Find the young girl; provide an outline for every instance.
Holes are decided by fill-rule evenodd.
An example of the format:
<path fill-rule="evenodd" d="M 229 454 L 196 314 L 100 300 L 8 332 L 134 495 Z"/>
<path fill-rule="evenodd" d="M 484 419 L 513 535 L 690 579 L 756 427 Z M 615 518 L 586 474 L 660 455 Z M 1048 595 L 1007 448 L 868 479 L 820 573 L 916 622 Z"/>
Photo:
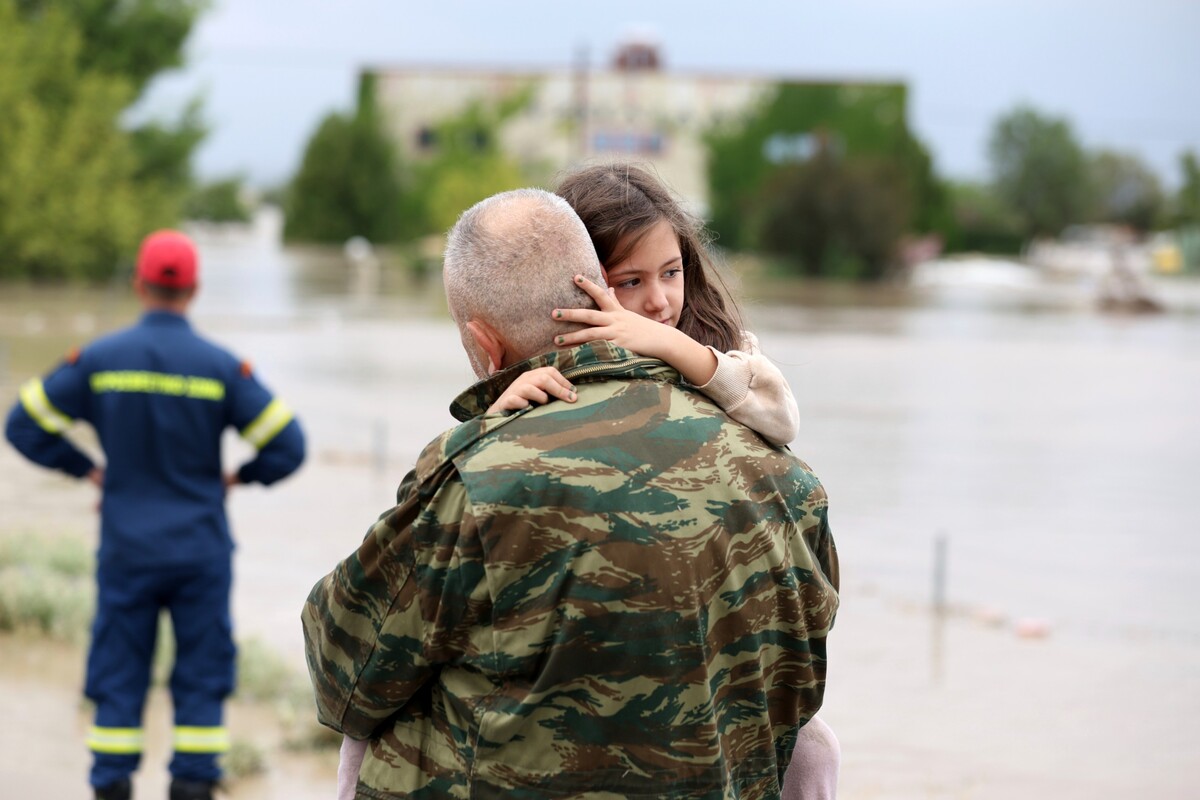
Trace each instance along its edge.
<path fill-rule="evenodd" d="M 798 406 L 781 370 L 760 354 L 756 337 L 741 328 L 739 312 L 712 264 L 703 227 L 676 202 L 667 188 L 647 170 L 632 165 L 617 164 L 587 167 L 567 175 L 557 190 L 584 221 L 605 272 L 608 291 L 577 275 L 576 280 L 596 302 L 598 309 L 557 309 L 554 318 L 592 326 L 556 337 L 555 346 L 570 346 L 605 338 L 624 348 L 666 362 L 737 421 L 753 429 L 774 445 L 788 445 L 798 433 Z M 835 797 L 841 748 L 832 730 L 819 718 L 813 718 L 801 729 L 783 790 L 783 800 L 827 800 Z M 522 374 L 488 411 L 516 410 L 555 397 L 574 403 L 572 387 L 553 367 L 547 367 Z"/>
<path fill-rule="evenodd" d="M 554 344 L 565 347 L 603 338 L 640 354 L 664 360 L 726 411 L 733 419 L 754 429 L 774 445 L 790 444 L 798 432 L 798 408 L 790 389 L 778 368 L 759 353 L 756 337 L 741 328 L 739 311 L 712 266 L 702 226 L 684 211 L 662 184 L 645 169 L 624 164 L 587 167 L 567 175 L 557 191 L 583 219 L 605 271 L 611 294 L 586 280 L 579 283 L 596 301 L 599 310 L 571 309 L 555 310 L 556 318 L 593 326 L 558 337 Z M 556 396 L 565 399 L 566 382 L 550 367 L 515 382 L 488 411 L 512 410 Z"/>
<path fill-rule="evenodd" d="M 712 265 L 702 226 L 687 214 L 655 176 L 638 167 L 624 164 L 586 167 L 568 175 L 556 191 L 581 217 L 592 239 L 610 288 L 606 290 L 578 275 L 575 281 L 595 300 L 598 309 L 555 309 L 553 318 L 592 326 L 559 336 L 547 348 L 572 346 L 604 338 L 634 352 L 664 361 L 724 409 L 730 417 L 756 431 L 774 445 L 788 445 L 797 435 L 799 414 L 796 402 L 782 372 L 760 354 L 755 336 L 741 328 L 738 310 Z M 801 729 L 783 788 L 783 800 L 831 800 L 835 797 L 841 749 L 831 729 L 815 717 Z M 516 410 L 555 399 L 575 402 L 573 387 L 553 366 L 523 372 L 489 409 L 488 413 Z M 339 798 L 351 798 L 366 744 L 345 738 L 339 770 Z"/>

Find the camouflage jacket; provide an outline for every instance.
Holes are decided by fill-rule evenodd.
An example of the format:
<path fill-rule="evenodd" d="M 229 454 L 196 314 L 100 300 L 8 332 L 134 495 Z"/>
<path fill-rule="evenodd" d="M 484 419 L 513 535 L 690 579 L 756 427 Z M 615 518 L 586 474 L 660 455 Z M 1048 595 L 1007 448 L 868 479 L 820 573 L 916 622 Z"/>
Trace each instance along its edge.
<path fill-rule="evenodd" d="M 838 559 L 826 518 L 826 496 L 817 478 L 789 452 L 767 446 L 752 430 L 737 424 L 664 364 L 600 341 L 531 359 L 467 390 L 451 408 L 465 422 L 429 444 L 398 490 L 397 504 L 376 521 L 359 549 L 314 587 L 303 612 L 307 655 L 321 722 L 354 738 L 371 739 L 357 788 L 358 798 L 613 798 L 777 798 L 798 729 L 821 706 L 826 672 L 826 638 L 837 608 Z M 521 370 L 556 365 L 577 388 L 577 403 L 555 402 L 509 415 L 482 413 Z"/>

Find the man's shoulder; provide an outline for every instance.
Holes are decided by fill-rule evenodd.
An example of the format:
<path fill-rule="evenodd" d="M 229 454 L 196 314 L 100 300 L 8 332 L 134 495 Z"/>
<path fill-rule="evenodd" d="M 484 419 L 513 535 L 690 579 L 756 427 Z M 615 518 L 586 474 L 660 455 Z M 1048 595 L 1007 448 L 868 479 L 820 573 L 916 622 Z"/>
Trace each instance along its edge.
<path fill-rule="evenodd" d="M 458 457 L 485 439 L 488 435 L 512 421 L 518 415 L 488 415 L 473 418 L 441 433 L 424 447 L 418 458 L 414 471 L 417 484 L 423 485 L 435 480 L 440 473 Z"/>
<path fill-rule="evenodd" d="M 210 354 L 216 358 L 236 364 L 241 362 L 233 352 L 222 344 L 211 338 L 206 334 L 191 325 L 181 331 L 186 342 L 197 351 Z"/>
<path fill-rule="evenodd" d="M 772 472 L 793 471 L 808 484 L 819 484 L 808 465 L 787 449 L 770 445 L 751 429 L 731 419 L 699 389 L 649 375 L 576 382 L 579 400 L 572 404 L 556 401 L 503 417 L 477 417 L 444 434 L 426 450 L 431 462 L 452 460 L 475 471 L 489 471 L 509 464 L 531 469 L 570 470 L 580 461 L 602 463 L 627 473 L 644 470 L 682 472 L 712 468 L 747 472 L 752 464 L 773 462 Z"/>
<path fill-rule="evenodd" d="M 179 330 L 179 337 L 176 341 L 179 349 L 175 354 L 177 358 L 177 369 L 183 372 L 193 371 L 197 374 L 211 374 L 215 377 L 219 377 L 228 383 L 239 377 L 247 378 L 253 374 L 250 362 L 241 359 L 225 346 L 193 328 L 192 325 Z"/>
<path fill-rule="evenodd" d="M 131 348 L 139 348 L 146 339 L 138 324 L 133 324 L 108 332 L 71 351 L 66 362 L 72 365 L 77 364 L 86 370 L 105 369 L 110 362 L 129 352 Z"/>
<path fill-rule="evenodd" d="M 226 348 L 190 326 L 164 329 L 148 324 L 144 319 L 120 328 L 93 339 L 82 348 L 83 353 L 104 354 L 125 350 L 131 347 L 146 346 L 161 342 L 167 337 L 176 346 L 183 345 L 185 352 L 194 353 L 199 352 L 211 354 L 237 363 L 235 356 Z"/>

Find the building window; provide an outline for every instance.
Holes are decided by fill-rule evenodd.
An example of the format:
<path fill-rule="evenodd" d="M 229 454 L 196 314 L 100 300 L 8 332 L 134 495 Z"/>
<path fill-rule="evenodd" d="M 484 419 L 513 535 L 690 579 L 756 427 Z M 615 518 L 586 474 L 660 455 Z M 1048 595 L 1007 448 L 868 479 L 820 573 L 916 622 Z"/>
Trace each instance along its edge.
<path fill-rule="evenodd" d="M 661 58 L 657 46 L 648 42 L 628 42 L 619 47 L 613 59 L 613 66 L 619 71 L 655 71 L 660 69 L 662 65 Z"/>
<path fill-rule="evenodd" d="M 437 131 L 428 126 L 422 126 L 417 130 L 416 137 L 416 142 L 418 150 L 423 151 L 427 151 L 435 149 L 437 145 Z"/>
<path fill-rule="evenodd" d="M 815 133 L 775 133 L 765 140 L 762 147 L 763 156 L 769 162 L 775 164 L 806 162 L 820 153 L 837 157 L 844 153 L 844 143 L 839 135 L 821 131 Z"/>
<path fill-rule="evenodd" d="M 622 132 L 600 131 L 592 134 L 592 151 L 599 153 L 605 152 L 618 154 L 651 156 L 660 154 L 665 150 L 666 144 L 665 137 L 659 132 Z"/>

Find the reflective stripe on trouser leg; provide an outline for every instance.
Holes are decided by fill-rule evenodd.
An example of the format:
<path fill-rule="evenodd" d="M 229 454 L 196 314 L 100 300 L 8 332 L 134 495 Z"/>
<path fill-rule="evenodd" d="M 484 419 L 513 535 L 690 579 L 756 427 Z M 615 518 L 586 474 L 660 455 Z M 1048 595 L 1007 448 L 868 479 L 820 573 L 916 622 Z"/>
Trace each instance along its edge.
<path fill-rule="evenodd" d="M 224 726 L 210 727 L 176 726 L 174 730 L 174 749 L 176 753 L 207 754 L 219 754 L 228 751 L 230 744 L 230 738 L 227 730 Z"/>
<path fill-rule="evenodd" d="M 92 726 L 87 737 L 87 747 L 94 753 L 117 755 L 133 755 L 142 753 L 144 743 L 144 734 L 142 728 L 112 728 L 97 726 Z"/>

